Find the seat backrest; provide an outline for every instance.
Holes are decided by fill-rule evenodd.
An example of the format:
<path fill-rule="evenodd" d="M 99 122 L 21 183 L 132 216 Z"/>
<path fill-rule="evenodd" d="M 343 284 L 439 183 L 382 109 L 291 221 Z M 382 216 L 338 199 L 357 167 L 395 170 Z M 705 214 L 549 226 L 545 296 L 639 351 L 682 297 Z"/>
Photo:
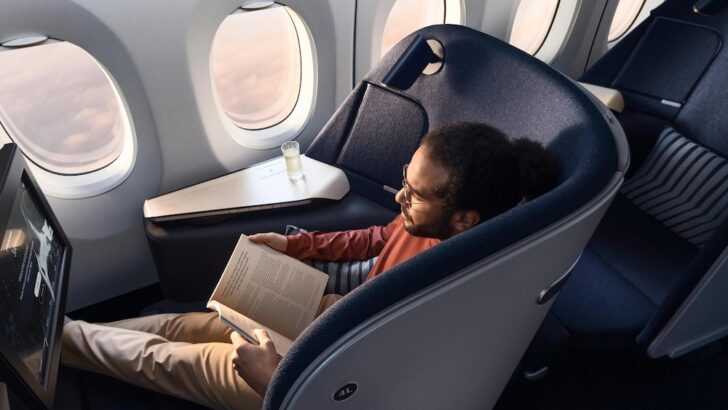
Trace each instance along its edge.
<path fill-rule="evenodd" d="M 393 202 L 393 194 L 382 188 L 399 186 L 402 166 L 411 156 L 424 132 L 458 119 L 488 123 L 515 137 L 526 137 L 543 142 L 559 163 L 561 176 L 557 187 L 542 196 L 444 242 L 361 285 L 324 313 L 302 334 L 278 366 L 265 398 L 264 408 L 485 408 L 492 406 L 550 306 L 547 296 L 538 302 L 543 291 L 570 271 L 621 182 L 629 160 L 623 134 L 609 111 L 596 105 L 571 81 L 529 55 L 487 35 L 462 26 L 439 25 L 419 30 L 418 35 L 441 42 L 445 55 L 443 68 L 434 75 L 421 75 L 407 91 L 393 90 L 381 82 L 412 40 L 412 35 L 393 48 L 354 90 L 307 151 L 307 155 L 343 168 L 351 179 L 352 190 L 383 204 Z M 340 394 L 351 397 L 341 402 L 334 401 Z"/>

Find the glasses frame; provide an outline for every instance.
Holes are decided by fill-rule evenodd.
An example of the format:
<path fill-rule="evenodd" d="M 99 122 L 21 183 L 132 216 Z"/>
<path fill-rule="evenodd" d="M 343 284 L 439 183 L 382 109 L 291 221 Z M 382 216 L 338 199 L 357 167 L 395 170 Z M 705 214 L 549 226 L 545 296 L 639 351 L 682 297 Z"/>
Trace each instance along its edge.
<path fill-rule="evenodd" d="M 419 204 L 423 204 L 426 202 L 413 202 L 412 199 L 414 192 L 410 186 L 407 181 L 406 174 L 409 163 L 403 165 L 402 188 L 404 196 L 404 201 L 407 208 L 412 208 L 413 205 Z"/>
<path fill-rule="evenodd" d="M 422 204 L 427 204 L 430 202 L 418 201 L 412 201 L 412 195 L 416 194 L 419 196 L 424 198 L 423 195 L 413 190 L 407 181 L 406 174 L 409 163 L 403 165 L 402 188 L 404 196 L 404 200 L 405 206 L 409 209 L 411 209 L 413 205 Z M 456 207 L 449 203 L 445 200 L 439 205 L 445 209 L 456 209 Z"/>

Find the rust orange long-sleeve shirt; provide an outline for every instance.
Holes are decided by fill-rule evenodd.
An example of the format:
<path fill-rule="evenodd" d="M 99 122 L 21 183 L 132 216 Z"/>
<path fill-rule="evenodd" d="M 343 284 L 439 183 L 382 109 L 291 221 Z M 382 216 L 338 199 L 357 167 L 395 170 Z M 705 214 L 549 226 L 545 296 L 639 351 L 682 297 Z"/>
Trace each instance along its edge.
<path fill-rule="evenodd" d="M 286 254 L 298 259 L 315 259 L 331 261 L 345 261 L 369 259 L 378 255 L 379 257 L 366 279 L 369 280 L 384 271 L 393 267 L 439 243 L 439 239 L 418 237 L 409 234 L 404 228 L 402 215 L 400 214 L 386 226 L 373 226 L 365 229 L 326 233 L 317 231 L 288 236 L 288 243 Z"/>

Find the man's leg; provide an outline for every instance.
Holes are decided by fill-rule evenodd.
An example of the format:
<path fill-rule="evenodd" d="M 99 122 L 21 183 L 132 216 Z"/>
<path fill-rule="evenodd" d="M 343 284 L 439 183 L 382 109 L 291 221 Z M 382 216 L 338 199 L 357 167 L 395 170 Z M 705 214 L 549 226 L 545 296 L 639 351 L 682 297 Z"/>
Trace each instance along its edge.
<path fill-rule="evenodd" d="M 117 321 L 103 324 L 109 326 L 151 333 L 161 336 L 170 341 L 197 343 L 214 342 L 231 343 L 230 336 L 232 330 L 221 322 L 217 312 L 192 312 L 179 314 L 160 314 Z"/>
<path fill-rule="evenodd" d="M 325 294 L 321 300 L 315 316 L 318 317 L 335 303 L 344 296 L 337 294 Z"/>
<path fill-rule="evenodd" d="M 109 375 L 128 382 L 218 409 L 256 409 L 261 407 L 261 398 L 235 372 L 232 365 L 233 345 L 229 343 L 200 343 L 172 342 L 161 336 L 140 331 L 74 321 L 64 326 L 62 359 L 64 364 L 85 370 Z"/>
<path fill-rule="evenodd" d="M 218 312 L 192 312 L 179 314 L 158 314 L 149 316 L 126 319 L 103 324 L 108 326 L 140 331 L 159 335 L 171 341 L 195 343 L 216 342 L 229 343 L 232 329 L 220 322 Z M 323 296 L 316 313 L 316 318 L 343 296 L 336 294 L 328 294 Z"/>

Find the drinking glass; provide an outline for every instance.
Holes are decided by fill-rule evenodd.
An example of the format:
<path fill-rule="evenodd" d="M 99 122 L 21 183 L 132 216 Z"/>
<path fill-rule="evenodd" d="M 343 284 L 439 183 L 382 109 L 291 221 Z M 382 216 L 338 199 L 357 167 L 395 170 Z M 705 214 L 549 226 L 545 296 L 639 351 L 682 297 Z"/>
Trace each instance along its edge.
<path fill-rule="evenodd" d="M 293 181 L 298 181 L 304 178 L 301 161 L 299 143 L 295 141 L 289 141 L 282 144 L 281 149 L 285 160 L 288 177 Z"/>

